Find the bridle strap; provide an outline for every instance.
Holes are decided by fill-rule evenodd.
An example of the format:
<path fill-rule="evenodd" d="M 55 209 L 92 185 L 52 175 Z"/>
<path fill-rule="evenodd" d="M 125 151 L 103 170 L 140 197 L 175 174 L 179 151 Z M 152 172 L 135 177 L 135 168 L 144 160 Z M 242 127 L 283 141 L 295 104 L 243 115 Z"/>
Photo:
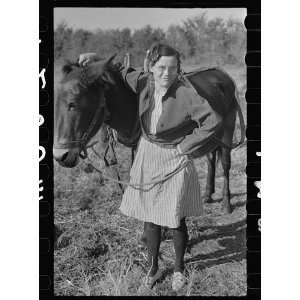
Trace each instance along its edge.
<path fill-rule="evenodd" d="M 81 139 L 75 141 L 71 141 L 67 143 L 59 143 L 55 144 L 55 148 L 60 149 L 66 149 L 79 148 L 80 152 L 79 156 L 83 159 L 87 158 L 87 148 L 88 148 L 92 147 L 95 143 L 93 141 L 92 146 L 87 144 L 89 138 L 97 123 L 99 116 L 99 115 L 103 109 L 105 114 L 105 109 L 107 109 L 106 103 L 106 99 L 104 93 L 103 94 L 103 101 L 100 101 L 100 103 L 96 110 L 96 111 L 93 118 L 86 131 L 83 135 Z"/>
<path fill-rule="evenodd" d="M 82 145 L 86 145 L 88 141 L 88 139 L 93 130 L 94 130 L 95 126 L 97 123 L 100 112 L 106 108 L 106 103 L 104 95 L 103 94 L 103 99 L 104 99 L 103 103 L 105 103 L 102 105 L 100 104 L 97 109 L 93 118 L 87 130 L 83 135 L 82 139 L 81 140 Z"/>

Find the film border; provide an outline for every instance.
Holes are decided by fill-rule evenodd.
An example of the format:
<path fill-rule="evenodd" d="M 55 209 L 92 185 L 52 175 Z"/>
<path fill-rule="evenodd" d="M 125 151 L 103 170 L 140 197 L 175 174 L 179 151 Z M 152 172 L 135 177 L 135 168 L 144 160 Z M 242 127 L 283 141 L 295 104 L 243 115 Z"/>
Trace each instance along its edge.
<path fill-rule="evenodd" d="M 45 84 L 39 76 L 40 88 L 40 116 L 43 120 L 39 127 L 40 131 L 40 145 L 45 151 L 44 155 L 40 156 L 39 177 L 40 194 L 39 199 L 39 228 L 40 232 L 39 251 L 40 273 L 39 286 L 41 299 L 55 299 L 53 292 L 53 257 L 54 249 L 53 184 L 53 159 L 52 155 L 53 133 L 53 104 L 51 100 L 53 96 L 53 11 L 54 7 L 133 7 L 200 7 L 204 8 L 229 7 L 247 7 L 247 16 L 245 20 L 245 25 L 247 29 L 247 54 L 245 58 L 247 66 L 247 90 L 246 94 L 247 108 L 247 213 L 247 297 L 213 297 L 228 299 L 260 299 L 261 262 L 260 257 L 260 220 L 261 214 L 259 192 L 254 183 L 260 180 L 260 157 L 256 154 L 260 152 L 260 128 L 261 124 L 260 109 L 261 94 L 260 87 L 260 71 L 261 63 L 260 59 L 261 45 L 260 41 L 261 19 L 260 0 L 250 1 L 241 0 L 237 1 L 216 1 L 212 0 L 199 2 L 187 0 L 183 1 L 167 1 L 157 4 L 153 1 L 130 1 L 122 2 L 114 0 L 100 2 L 88 0 L 84 1 L 61 0 L 40 2 L 39 23 L 40 41 L 39 74 L 44 76 Z M 83 297 L 75 297 L 78 299 Z"/>

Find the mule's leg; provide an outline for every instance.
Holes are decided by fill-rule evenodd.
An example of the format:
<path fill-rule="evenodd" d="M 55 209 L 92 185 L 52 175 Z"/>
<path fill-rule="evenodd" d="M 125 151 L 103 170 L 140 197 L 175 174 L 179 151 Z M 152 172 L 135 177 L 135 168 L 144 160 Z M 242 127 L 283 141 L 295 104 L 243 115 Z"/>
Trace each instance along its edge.
<path fill-rule="evenodd" d="M 232 208 L 230 204 L 230 198 L 229 177 L 231 165 L 231 149 L 225 147 L 221 147 L 221 155 L 220 153 L 223 172 L 224 181 L 223 186 L 223 193 L 222 210 L 227 213 L 231 213 L 232 212 Z M 222 138 L 222 142 L 230 147 L 232 146 L 232 143 L 235 126 L 236 116 L 236 110 L 234 107 L 228 114 L 224 120 L 224 133 Z"/>
<path fill-rule="evenodd" d="M 209 203 L 213 202 L 211 197 L 212 195 L 215 191 L 215 178 L 216 158 L 216 154 L 217 150 L 215 150 L 210 153 L 206 155 L 207 159 L 207 164 L 208 168 L 207 177 L 206 188 L 203 201 Z"/>
<path fill-rule="evenodd" d="M 231 165 L 231 160 L 230 149 L 229 149 L 222 147 L 221 152 L 221 159 L 223 170 L 224 183 L 223 184 L 223 195 L 222 206 L 222 210 L 227 213 L 231 213 L 232 209 L 230 203 L 230 194 L 229 181 L 229 177 Z"/>

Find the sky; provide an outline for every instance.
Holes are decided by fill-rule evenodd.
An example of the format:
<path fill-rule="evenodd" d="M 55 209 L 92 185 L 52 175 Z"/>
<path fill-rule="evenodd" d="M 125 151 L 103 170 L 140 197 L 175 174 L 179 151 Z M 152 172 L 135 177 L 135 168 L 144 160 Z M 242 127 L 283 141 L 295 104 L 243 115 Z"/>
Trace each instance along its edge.
<path fill-rule="evenodd" d="M 182 21 L 189 17 L 194 17 L 206 11 L 208 19 L 218 17 L 226 19 L 231 18 L 242 20 L 246 17 L 246 8 L 210 8 L 206 9 L 196 8 L 185 9 L 157 8 L 66 8 L 61 7 L 57 8 L 54 8 L 54 25 L 55 27 L 64 20 L 70 27 L 76 29 L 80 28 L 89 30 L 104 29 L 121 29 L 127 27 L 131 29 L 138 29 L 149 24 L 155 28 L 159 27 L 165 30 L 172 24 L 181 24 Z"/>

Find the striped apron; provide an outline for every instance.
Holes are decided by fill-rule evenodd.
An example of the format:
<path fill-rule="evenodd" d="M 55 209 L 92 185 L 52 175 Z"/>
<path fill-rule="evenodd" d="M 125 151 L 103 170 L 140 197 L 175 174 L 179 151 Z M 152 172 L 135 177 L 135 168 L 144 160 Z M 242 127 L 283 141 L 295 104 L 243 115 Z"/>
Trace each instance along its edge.
<path fill-rule="evenodd" d="M 126 215 L 138 219 L 142 221 L 151 222 L 155 224 L 172 228 L 176 228 L 180 226 L 180 221 L 183 217 L 198 216 L 203 213 L 203 207 L 200 195 L 200 186 L 196 169 L 192 160 L 188 161 L 187 156 L 180 156 L 176 148 L 170 149 L 164 148 L 141 137 L 134 162 L 130 172 L 130 182 L 141 184 L 159 179 L 179 168 L 183 164 L 187 164 L 184 168 L 164 182 L 138 189 L 128 186 L 125 190 L 120 208 L 121 212 Z M 155 91 L 154 97 L 154 101 L 145 118 L 150 133 L 156 134 L 156 126 L 162 110 L 162 101 L 163 92 L 159 92 Z"/>

